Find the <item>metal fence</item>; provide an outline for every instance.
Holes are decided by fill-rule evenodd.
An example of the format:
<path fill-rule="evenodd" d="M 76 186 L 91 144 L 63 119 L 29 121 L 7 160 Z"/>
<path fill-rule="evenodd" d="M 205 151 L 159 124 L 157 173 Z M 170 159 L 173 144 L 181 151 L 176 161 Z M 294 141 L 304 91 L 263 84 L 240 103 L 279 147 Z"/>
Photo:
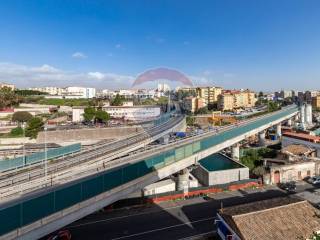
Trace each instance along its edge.
<path fill-rule="evenodd" d="M 172 112 L 163 114 L 162 115 L 161 114 L 159 118 L 153 121 L 154 122 L 154 126 L 156 126 L 162 124 L 166 122 L 170 119 L 171 114 L 175 113 L 174 112 L 173 110 Z"/>
<path fill-rule="evenodd" d="M 276 114 L 260 119 L 239 128 L 232 129 L 217 135 L 211 136 L 206 138 L 173 150 L 169 150 L 157 155 L 150 157 L 138 162 L 120 167 L 116 169 L 112 169 L 94 176 L 83 179 L 79 182 L 71 183 L 41 194 L 29 199 L 18 200 L 14 203 L 8 204 L 0 208 L 0 235 L 1 235 L 50 215 L 93 197 L 129 182 L 170 164 L 181 160 L 196 153 L 207 149 L 218 144 L 252 130 L 258 127 L 269 123 L 297 111 L 295 107 Z"/>
<path fill-rule="evenodd" d="M 41 152 L 40 152 L 25 156 L 23 156 L 11 159 L 1 160 L 0 163 L 0 172 L 14 169 L 27 166 L 31 164 L 38 163 L 43 161 L 46 159 L 46 155 L 45 151 Z M 66 155 L 77 152 L 81 150 L 81 143 L 76 143 L 78 144 L 74 144 L 62 147 L 47 150 L 47 158 L 48 160 Z"/>

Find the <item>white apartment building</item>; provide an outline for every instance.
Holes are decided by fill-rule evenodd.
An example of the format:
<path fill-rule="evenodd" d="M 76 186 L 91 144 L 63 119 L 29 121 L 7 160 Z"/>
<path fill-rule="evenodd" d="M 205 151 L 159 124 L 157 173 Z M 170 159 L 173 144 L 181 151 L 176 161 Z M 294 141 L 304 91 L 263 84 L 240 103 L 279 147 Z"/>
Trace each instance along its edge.
<path fill-rule="evenodd" d="M 103 107 L 103 110 L 109 113 L 112 118 L 122 118 L 126 120 L 137 121 L 141 121 L 152 120 L 160 116 L 160 111 L 161 113 L 160 107 L 156 106 L 110 106 L 108 107 Z"/>
<path fill-rule="evenodd" d="M 161 112 L 160 107 L 156 106 L 103 106 L 103 110 L 109 113 L 112 118 L 116 118 L 121 119 L 133 121 L 143 121 L 152 120 L 158 117 L 159 117 Z M 72 121 L 75 122 L 79 122 L 83 121 L 83 119 L 84 107 L 74 107 L 72 113 L 73 111 L 73 115 Z"/>
<path fill-rule="evenodd" d="M 66 95 L 73 96 L 78 96 L 80 98 L 94 98 L 96 95 L 96 90 L 95 88 L 77 87 L 67 87 L 66 90 Z"/>
<path fill-rule="evenodd" d="M 290 98 L 294 95 L 293 94 L 292 90 L 282 90 L 280 93 L 280 97 L 284 99 L 286 98 Z"/>
<path fill-rule="evenodd" d="M 170 91 L 170 86 L 167 84 L 163 83 L 159 83 L 157 87 L 157 91 L 160 92 L 165 92 Z"/>
<path fill-rule="evenodd" d="M 35 87 L 31 88 L 28 88 L 28 90 L 38 91 L 42 92 L 47 93 L 50 95 L 63 95 L 65 93 L 65 89 L 64 88 L 56 87 Z"/>
<path fill-rule="evenodd" d="M 60 96 L 61 98 L 65 97 L 66 98 L 92 98 L 96 96 L 96 90 L 95 88 L 77 87 L 73 87 L 75 86 L 71 87 L 62 88 L 58 87 L 39 87 L 27 88 L 30 90 L 38 91 L 48 93 L 49 95 L 56 96 Z"/>
<path fill-rule="evenodd" d="M 157 91 L 153 90 L 141 89 L 122 89 L 113 91 L 106 89 L 105 89 L 101 91 L 102 95 L 102 96 L 109 97 L 114 97 L 118 94 L 126 99 L 138 98 L 142 99 L 153 98 L 157 96 L 158 96 Z"/>

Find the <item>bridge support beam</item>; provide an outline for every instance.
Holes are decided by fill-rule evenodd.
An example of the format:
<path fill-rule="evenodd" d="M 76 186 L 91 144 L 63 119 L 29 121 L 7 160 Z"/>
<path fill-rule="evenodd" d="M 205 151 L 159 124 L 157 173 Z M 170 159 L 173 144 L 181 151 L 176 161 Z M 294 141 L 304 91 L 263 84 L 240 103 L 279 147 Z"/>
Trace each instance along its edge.
<path fill-rule="evenodd" d="M 276 133 L 279 138 L 282 136 L 282 131 L 281 127 L 282 127 L 281 123 L 280 123 L 276 125 Z"/>
<path fill-rule="evenodd" d="M 299 114 L 296 114 L 295 117 L 295 121 L 299 121 Z"/>
<path fill-rule="evenodd" d="M 288 119 L 287 123 L 289 127 L 290 126 L 291 128 L 292 124 L 292 119 L 290 119 L 292 118 Z"/>
<path fill-rule="evenodd" d="M 266 131 L 263 131 L 258 134 L 259 142 L 259 146 L 265 146 L 266 144 L 266 140 L 265 139 L 266 135 Z"/>
<path fill-rule="evenodd" d="M 237 161 L 241 160 L 240 159 L 240 144 L 236 143 L 238 144 L 233 145 L 232 148 L 232 159 L 236 160 Z"/>
<path fill-rule="evenodd" d="M 189 170 L 186 168 L 182 170 L 179 173 L 177 183 L 177 190 L 180 191 L 184 191 L 182 192 L 186 193 L 188 192 L 189 182 Z"/>

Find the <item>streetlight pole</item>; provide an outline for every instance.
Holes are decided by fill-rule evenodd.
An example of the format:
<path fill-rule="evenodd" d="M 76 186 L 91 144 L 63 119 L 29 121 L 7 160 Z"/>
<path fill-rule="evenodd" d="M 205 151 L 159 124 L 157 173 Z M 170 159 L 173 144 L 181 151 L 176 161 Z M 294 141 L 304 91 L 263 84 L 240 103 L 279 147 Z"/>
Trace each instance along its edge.
<path fill-rule="evenodd" d="M 47 130 L 47 125 L 45 122 L 44 128 L 44 132 L 45 144 L 44 148 L 45 146 L 45 160 L 44 164 L 45 170 L 44 168 L 45 172 L 45 180 L 47 180 L 47 135 L 46 137 L 47 133 L 46 134 Z"/>
<path fill-rule="evenodd" d="M 23 135 L 24 140 L 23 141 L 23 155 L 24 165 L 26 165 L 26 160 L 25 145 L 25 123 L 22 123 Z"/>

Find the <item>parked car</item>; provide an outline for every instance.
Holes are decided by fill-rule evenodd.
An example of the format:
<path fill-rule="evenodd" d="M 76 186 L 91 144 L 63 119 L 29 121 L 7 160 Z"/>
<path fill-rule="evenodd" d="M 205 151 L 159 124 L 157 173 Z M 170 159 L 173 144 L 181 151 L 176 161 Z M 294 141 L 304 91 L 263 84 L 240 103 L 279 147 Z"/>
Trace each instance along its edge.
<path fill-rule="evenodd" d="M 309 180 L 310 183 L 315 185 L 320 184 L 320 176 L 313 176 L 315 177 L 311 177 Z"/>
<path fill-rule="evenodd" d="M 48 240 L 71 240 L 71 234 L 69 230 L 60 230 L 49 237 Z"/>
<path fill-rule="evenodd" d="M 288 192 L 295 192 L 296 188 L 296 183 L 292 181 L 290 182 L 282 183 L 278 184 L 278 187 Z"/>

